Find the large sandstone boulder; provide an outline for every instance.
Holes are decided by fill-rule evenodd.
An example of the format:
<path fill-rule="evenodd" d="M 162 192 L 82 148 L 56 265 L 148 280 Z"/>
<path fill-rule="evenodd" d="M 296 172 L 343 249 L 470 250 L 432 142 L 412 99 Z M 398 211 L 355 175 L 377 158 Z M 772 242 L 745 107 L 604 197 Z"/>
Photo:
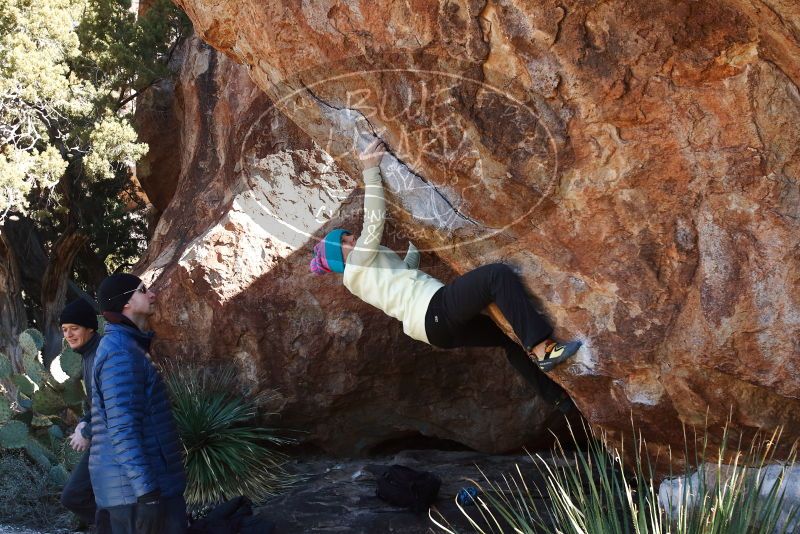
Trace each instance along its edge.
<path fill-rule="evenodd" d="M 619 443 L 635 425 L 653 448 L 683 448 L 682 424 L 709 425 L 714 435 L 729 417 L 734 430 L 745 434 L 785 424 L 787 439 L 800 437 L 800 204 L 800 93 L 800 6 L 789 0 L 636 1 L 584 2 L 443 1 L 389 2 L 297 2 L 178 0 L 204 40 L 247 67 L 252 78 L 284 114 L 332 157 L 336 167 L 320 152 L 294 153 L 253 165 L 300 167 L 295 187 L 281 189 L 282 196 L 310 201 L 304 171 L 327 184 L 332 195 L 350 189 L 357 174 L 352 152 L 373 132 L 384 138 L 393 154 L 383 161 L 389 187 L 395 192 L 390 210 L 396 227 L 459 272 L 496 259 L 518 267 L 564 337 L 580 337 L 587 344 L 575 362 L 554 374 L 592 425 Z M 291 291 L 299 276 L 272 277 L 274 291 L 295 305 L 291 323 L 308 325 L 320 345 L 271 370 L 301 381 L 313 364 L 304 354 L 318 354 L 325 344 L 370 343 L 352 335 L 369 324 L 347 295 L 330 286 L 323 301 L 313 290 Z M 250 254 L 267 254 L 276 274 L 286 266 L 285 255 L 261 251 L 259 225 L 243 203 L 208 237 L 233 254 L 237 240 L 224 244 L 225 228 L 241 225 L 236 239 L 253 241 Z M 243 326 L 250 336 L 234 328 L 215 333 L 221 339 L 240 337 L 238 354 L 253 354 L 255 344 L 307 347 L 307 340 L 268 339 Z M 236 168 L 235 151 L 248 150 L 248 141 L 231 134 L 252 118 L 227 116 L 210 126 L 229 137 L 230 150 L 218 164 Z M 394 350 L 368 362 L 382 378 L 411 357 L 398 337 Z M 217 263 L 234 272 L 252 258 L 220 254 L 183 259 L 199 266 Z M 342 390 L 371 391 L 363 375 L 333 374 Z M 240 289 L 220 280 L 194 283 L 226 294 L 226 302 L 237 301 Z M 269 320 L 256 305 L 227 324 Z M 461 374 L 437 354 L 432 360 L 432 375 Z M 219 210 L 225 196 L 219 194 L 211 199 L 191 199 L 197 209 Z M 213 310 L 192 300 L 186 320 L 207 317 Z M 309 213 L 295 221 L 303 232 L 316 232 Z M 226 81 L 237 99 L 264 97 L 238 93 L 240 80 Z M 353 221 L 346 212 L 331 213 L 336 223 Z M 461 379 L 455 382 L 485 387 L 485 380 Z M 460 424 L 468 425 L 481 418 L 470 412 Z M 318 197 L 318 202 L 339 206 L 333 198 Z M 267 206 L 273 196 L 250 200 Z"/>
<path fill-rule="evenodd" d="M 435 350 L 403 335 L 401 324 L 350 295 L 335 274 L 316 278 L 307 268 L 315 240 L 335 223 L 357 228 L 362 200 L 357 183 L 360 173 L 345 173 L 331 156 L 282 114 L 250 79 L 247 68 L 237 64 L 194 37 L 181 49 L 182 65 L 177 80 L 162 87 L 159 97 L 140 105 L 140 120 L 147 122 L 153 104 L 175 110 L 175 128 L 143 128 L 143 138 L 163 153 L 172 152 L 173 162 L 154 157 L 147 164 L 146 190 L 175 190 L 163 212 L 142 265 L 144 278 L 159 292 L 159 308 L 152 322 L 157 334 L 156 357 L 204 362 L 224 360 L 236 362 L 259 389 L 278 391 L 277 405 L 283 416 L 273 423 L 307 432 L 298 436 L 307 445 L 336 454 L 365 454 L 404 444 L 420 446 L 453 442 L 484 451 L 506 451 L 544 443 L 559 426 L 561 414 L 513 371 L 501 349 L 479 349 L 456 351 Z M 447 280 L 455 274 L 433 254 L 425 253 L 421 264 L 433 274 Z M 387 237 L 398 249 L 407 245 L 407 236 L 391 226 Z M 169 184 L 177 168 L 177 183 Z"/>

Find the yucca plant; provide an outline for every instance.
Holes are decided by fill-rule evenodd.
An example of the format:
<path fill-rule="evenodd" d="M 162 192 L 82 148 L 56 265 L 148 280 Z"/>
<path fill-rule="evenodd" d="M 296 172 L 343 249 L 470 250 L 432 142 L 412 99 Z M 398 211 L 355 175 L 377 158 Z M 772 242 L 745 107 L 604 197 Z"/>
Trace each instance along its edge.
<path fill-rule="evenodd" d="M 708 457 L 708 434 L 703 435 L 701 448 L 695 454 L 695 465 L 699 466 L 695 473 L 687 473 L 680 477 L 667 479 L 662 485 L 658 496 L 661 507 L 667 511 L 675 532 L 711 534 L 763 532 L 781 534 L 790 534 L 800 527 L 800 507 L 786 499 L 787 475 L 793 473 L 800 474 L 800 466 L 795 465 L 795 449 L 790 455 L 790 461 L 778 462 L 774 460 L 775 445 L 780 442 L 781 432 L 777 429 L 767 440 L 762 436 L 755 436 L 747 446 L 739 439 L 731 451 L 728 446 L 729 439 L 727 427 L 724 432 L 716 463 L 706 463 L 702 460 Z"/>
<path fill-rule="evenodd" d="M 264 394 L 248 395 L 235 367 L 200 368 L 195 366 L 169 365 L 164 367 L 164 378 L 170 393 L 177 426 L 186 454 L 187 489 L 185 495 L 189 508 L 195 511 L 244 494 L 257 504 L 289 487 L 296 479 L 284 468 L 288 457 L 275 447 L 291 444 L 296 441 L 285 436 L 286 432 L 260 426 L 257 422 L 258 416 L 275 415 L 259 413 L 260 407 L 269 400 Z"/>
<path fill-rule="evenodd" d="M 475 533 L 625 534 L 790 534 L 800 527 L 800 512 L 797 504 L 786 500 L 786 474 L 795 469 L 793 453 L 789 462 L 775 463 L 772 456 L 780 435 L 776 433 L 768 439 L 754 439 L 748 448 L 739 441 L 732 454 L 726 448 L 728 437 L 725 431 L 721 447 L 713 456 L 720 459 L 716 464 L 703 463 L 701 459 L 709 457 L 708 434 L 704 435 L 695 458 L 698 471 L 693 473 L 686 467 L 681 477 L 667 479 L 658 490 L 653 464 L 641 436 L 634 440 L 636 447 L 632 472 L 623 464 L 622 455 L 606 447 L 603 439 L 591 438 L 586 448 L 567 451 L 558 443 L 551 459 L 540 455 L 531 456 L 537 475 L 525 477 L 520 469 L 498 481 L 471 482 L 482 489 L 476 507 L 459 507 Z M 430 516 L 433 523 L 446 532 L 454 534 L 458 531 L 439 513 L 432 510 Z M 685 453 L 688 459 L 688 444 Z"/>

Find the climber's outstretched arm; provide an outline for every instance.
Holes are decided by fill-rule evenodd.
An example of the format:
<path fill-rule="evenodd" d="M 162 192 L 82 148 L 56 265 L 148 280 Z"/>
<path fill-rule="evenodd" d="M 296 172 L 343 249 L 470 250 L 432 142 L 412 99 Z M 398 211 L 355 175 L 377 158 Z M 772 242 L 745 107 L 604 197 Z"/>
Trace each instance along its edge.
<path fill-rule="evenodd" d="M 364 166 L 363 176 L 365 187 L 364 212 L 364 218 L 362 230 L 355 247 L 348 258 L 347 262 L 356 265 L 366 266 L 371 264 L 378 252 L 382 237 L 386 215 L 386 208 L 383 185 L 379 167 L 380 161 L 384 153 L 384 146 L 380 139 L 375 139 L 364 151 L 360 156 Z"/>

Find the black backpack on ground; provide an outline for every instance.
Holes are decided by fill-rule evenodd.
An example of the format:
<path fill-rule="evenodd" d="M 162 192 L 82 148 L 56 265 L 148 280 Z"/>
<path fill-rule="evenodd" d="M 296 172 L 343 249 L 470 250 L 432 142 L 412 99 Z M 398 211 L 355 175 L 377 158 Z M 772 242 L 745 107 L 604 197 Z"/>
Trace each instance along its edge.
<path fill-rule="evenodd" d="M 441 480 L 431 473 L 417 471 L 401 465 L 392 465 L 378 477 L 376 493 L 377 497 L 393 505 L 408 508 L 419 514 L 425 512 L 436 499 L 441 485 Z"/>

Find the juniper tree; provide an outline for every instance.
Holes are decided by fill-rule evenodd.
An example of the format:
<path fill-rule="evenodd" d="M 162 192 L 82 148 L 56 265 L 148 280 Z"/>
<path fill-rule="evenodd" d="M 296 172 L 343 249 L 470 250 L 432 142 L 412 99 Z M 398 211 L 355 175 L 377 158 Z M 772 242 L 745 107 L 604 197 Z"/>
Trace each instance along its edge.
<path fill-rule="evenodd" d="M 21 298 L 32 320 L 45 332 L 49 346 L 59 347 L 57 317 L 64 303 L 68 286 L 79 293 L 81 285 L 88 290 L 109 271 L 134 261 L 145 247 L 146 227 L 142 215 L 142 203 L 131 180 L 131 168 L 148 148 L 139 142 L 131 121 L 136 97 L 167 74 L 170 58 L 189 27 L 185 16 L 167 0 L 155 0 L 144 15 L 137 18 L 129 2 L 114 0 L 0 0 L 0 226 L 0 272 L 17 270 L 17 279 L 0 278 L 0 312 L 19 310 Z M 0 324 L 0 328 L 24 328 L 24 317 L 15 325 Z M 14 332 L 0 332 L 0 343 L 14 336 Z"/>

